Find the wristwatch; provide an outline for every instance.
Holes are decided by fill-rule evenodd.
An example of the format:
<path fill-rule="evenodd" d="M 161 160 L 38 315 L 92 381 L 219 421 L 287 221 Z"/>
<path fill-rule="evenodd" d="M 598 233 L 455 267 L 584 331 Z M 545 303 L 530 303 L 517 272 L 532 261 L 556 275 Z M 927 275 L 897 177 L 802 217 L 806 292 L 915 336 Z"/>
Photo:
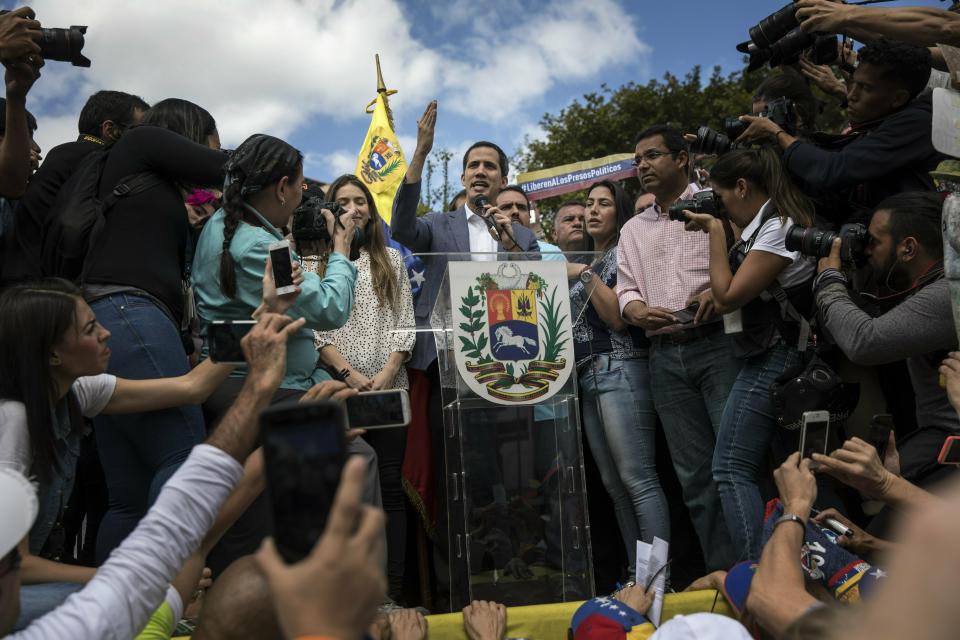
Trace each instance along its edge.
<path fill-rule="evenodd" d="M 800 517 L 796 515 L 792 514 L 784 514 L 775 521 L 773 529 L 774 531 L 779 526 L 784 523 L 789 522 L 794 522 L 798 523 L 801 527 L 805 529 L 806 525 L 805 521 Z"/>
<path fill-rule="evenodd" d="M 588 268 L 580 273 L 579 277 L 582 283 L 586 284 L 590 283 L 594 276 L 592 269 Z"/>

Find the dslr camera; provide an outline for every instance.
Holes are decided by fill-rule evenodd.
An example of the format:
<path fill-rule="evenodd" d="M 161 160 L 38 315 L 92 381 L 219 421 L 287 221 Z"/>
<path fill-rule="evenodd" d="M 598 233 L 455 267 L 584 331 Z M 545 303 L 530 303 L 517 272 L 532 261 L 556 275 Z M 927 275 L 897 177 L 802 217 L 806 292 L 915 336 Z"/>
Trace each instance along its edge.
<path fill-rule="evenodd" d="M 329 245 L 333 242 L 327 227 L 327 223 L 322 213 L 324 209 L 330 210 L 336 220 L 346 212 L 337 202 L 325 202 L 323 197 L 317 196 L 309 196 L 303 198 L 302 202 L 294 211 L 292 215 L 291 233 L 294 239 L 298 244 L 302 242 L 321 241 Z"/>
<path fill-rule="evenodd" d="M 810 61 L 817 65 L 830 64 L 838 58 L 837 39 L 835 35 L 811 34 L 802 30 L 796 17 L 796 7 L 792 1 L 749 29 L 750 40 L 737 45 L 737 50 L 749 56 L 748 72 L 761 68 L 766 63 L 772 68 L 785 64 L 792 64 L 797 62 L 801 53 L 808 50 Z"/>
<path fill-rule="evenodd" d="M 683 213 L 686 210 L 696 213 L 704 213 L 709 214 L 715 217 L 719 217 L 720 201 L 716 197 L 712 190 L 707 190 L 696 193 L 690 200 L 679 200 L 669 207 L 668 216 L 670 220 L 686 222 L 689 221 Z"/>
<path fill-rule="evenodd" d="M 52 60 L 70 62 L 73 66 L 90 67 L 92 62 L 81 53 L 83 47 L 85 43 L 84 36 L 88 26 L 72 26 L 68 28 L 41 28 L 41 37 L 38 43 L 41 49 L 41 56 L 46 60 Z M 0 10 L 0 15 L 8 14 L 10 10 Z"/>
<path fill-rule="evenodd" d="M 818 258 L 828 257 L 832 248 L 833 241 L 839 237 L 841 241 L 840 257 L 843 262 L 858 265 L 863 264 L 866 257 L 864 252 L 869 241 L 869 233 L 867 227 L 860 223 L 842 225 L 838 231 L 827 230 L 814 227 L 803 227 L 795 225 L 788 230 L 785 240 L 785 248 L 790 251 L 799 251 L 802 255 Z"/>
<path fill-rule="evenodd" d="M 727 117 L 724 121 L 724 134 L 702 125 L 697 132 L 697 140 L 691 143 L 691 150 L 695 153 L 699 153 L 711 155 L 721 155 L 739 146 L 733 142 L 747 129 L 748 124 L 735 117 Z M 748 114 L 754 116 L 768 118 L 789 133 L 793 134 L 793 124 L 796 118 L 796 109 L 793 101 L 785 97 L 780 97 L 768 102 L 764 111 Z"/>

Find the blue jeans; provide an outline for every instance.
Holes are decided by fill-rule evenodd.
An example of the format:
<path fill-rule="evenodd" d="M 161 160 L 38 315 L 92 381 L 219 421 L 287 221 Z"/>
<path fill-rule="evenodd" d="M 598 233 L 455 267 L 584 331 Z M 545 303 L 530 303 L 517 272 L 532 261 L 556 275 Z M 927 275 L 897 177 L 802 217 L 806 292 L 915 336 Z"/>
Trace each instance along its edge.
<path fill-rule="evenodd" d="M 59 582 L 20 586 L 20 612 L 12 631 L 21 631 L 34 621 L 59 607 L 69 596 L 83 588 L 83 584 Z"/>
<path fill-rule="evenodd" d="M 654 536 L 670 541 L 670 523 L 666 500 L 658 479 L 655 453 L 656 417 L 649 389 L 649 372 L 646 358 L 614 359 L 608 353 L 595 355 L 582 369 L 579 377 L 583 406 L 584 428 L 603 483 L 614 503 L 615 513 L 630 563 L 629 574 L 633 576 L 635 569 L 637 540 L 652 542 Z"/>
<path fill-rule="evenodd" d="M 786 370 L 799 364 L 802 356 L 795 346 L 779 342 L 763 353 L 746 359 L 733 387 L 723 414 L 713 461 L 713 476 L 719 492 L 724 515 L 737 555 L 737 561 L 760 558 L 764 507 L 757 481 L 761 469 L 779 429 L 773 413 L 773 406 L 769 396 L 770 385 Z"/>
<path fill-rule="evenodd" d="M 163 485 L 186 459 L 194 445 L 201 443 L 206 437 L 201 407 L 192 405 L 140 414 L 99 416 L 94 420 L 96 440 L 109 492 L 109 507 L 98 531 L 97 561 L 100 565 L 135 527 L 158 495 Z M 112 333 L 108 345 L 112 351 L 108 372 L 127 379 L 152 379 L 185 375 L 189 370 L 188 360 L 183 348 L 178 329 L 156 304 L 148 298 L 127 293 L 117 293 L 98 300 L 91 306 L 99 322 Z"/>
<path fill-rule="evenodd" d="M 734 563 L 735 555 L 723 516 L 711 466 L 722 414 L 740 367 L 740 362 L 734 357 L 732 340 L 721 331 L 685 344 L 675 345 L 653 339 L 650 355 L 650 383 L 654 406 L 661 420 L 673 464 L 683 491 L 683 495 L 702 549 L 708 571 L 729 569 Z"/>

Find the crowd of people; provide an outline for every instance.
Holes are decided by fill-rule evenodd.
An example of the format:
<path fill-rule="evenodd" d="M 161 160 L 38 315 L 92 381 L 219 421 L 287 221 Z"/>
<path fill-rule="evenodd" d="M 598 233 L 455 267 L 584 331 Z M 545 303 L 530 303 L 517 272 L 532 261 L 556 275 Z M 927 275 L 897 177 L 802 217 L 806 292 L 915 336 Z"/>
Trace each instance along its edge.
<path fill-rule="evenodd" d="M 495 142 L 477 141 L 462 155 L 462 190 L 444 211 L 419 215 L 422 173 L 433 146 L 440 106 L 428 104 L 388 224 L 363 180 L 348 173 L 327 184 L 313 234 L 290 230 L 294 213 L 316 187 L 303 175 L 303 154 L 285 141 L 258 132 L 230 151 L 222 150 L 214 115 L 184 98 L 148 102 L 119 90 L 97 91 L 79 113 L 77 137 L 41 154 L 26 99 L 43 66 L 40 24 L 26 6 L 0 15 L 0 60 L 5 66 L 6 96 L 0 107 L 0 525 L 0 633 L 25 638 L 170 638 L 182 617 L 194 620 L 196 638 L 426 638 L 423 610 L 407 609 L 409 507 L 401 473 L 408 443 L 405 429 L 346 432 L 347 460 L 325 529 L 306 559 L 289 564 L 274 547 L 258 415 L 278 403 L 346 400 L 358 392 L 410 388 L 414 376 L 425 381 L 438 511 L 435 553 L 450 554 L 443 539 L 447 485 L 441 371 L 430 321 L 452 253 L 478 260 L 556 260 L 566 264 L 571 308 L 580 311 L 572 330 L 583 434 L 614 516 L 626 564 L 613 569 L 627 585 L 585 604 L 570 623 L 571 637 L 647 637 L 950 637 L 955 627 L 960 495 L 948 449 L 960 435 L 960 352 L 950 285 L 944 274 L 944 200 L 960 183 L 955 161 L 934 148 L 931 86 L 949 86 L 960 38 L 960 14 L 941 9 L 864 7 L 822 0 L 796 0 L 794 17 L 805 32 L 849 35 L 865 44 L 856 52 L 843 46 L 838 71 L 805 57 L 770 74 L 744 109 L 735 143 L 724 148 L 667 123 L 635 123 L 635 181 L 600 180 L 554 207 L 549 239 L 539 224 L 544 214 L 520 186 L 509 184 L 509 157 Z M 687 513 L 699 547 L 672 551 L 701 555 L 707 575 L 683 587 L 721 591 L 739 621 L 704 613 L 652 627 L 650 585 L 633 584 L 637 541 L 670 540 L 677 510 Z M 242 342 L 245 365 L 213 362 L 208 329 L 219 321 L 256 320 Z M 506 608 L 479 600 L 464 609 L 465 633 L 474 640 L 501 640 L 506 634 Z M 842 101 L 848 121 L 842 131 L 818 132 L 815 88 Z M 269 251 L 281 241 L 290 241 L 294 287 L 278 291 Z M 802 456 L 809 415 L 829 412 L 830 435 L 815 452 Z M 412 288 L 404 259 L 419 253 L 428 277 Z M 683 501 L 671 501 L 658 461 L 669 461 Z M 888 413 L 894 428 L 877 428 Z"/>

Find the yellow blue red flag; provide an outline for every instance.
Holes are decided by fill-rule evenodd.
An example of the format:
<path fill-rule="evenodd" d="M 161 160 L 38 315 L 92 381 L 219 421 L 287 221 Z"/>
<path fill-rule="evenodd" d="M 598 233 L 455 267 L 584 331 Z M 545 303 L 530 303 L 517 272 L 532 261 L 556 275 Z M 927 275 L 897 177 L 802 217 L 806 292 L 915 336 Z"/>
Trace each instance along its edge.
<path fill-rule="evenodd" d="M 374 197 L 379 214 L 389 224 L 391 219 L 394 196 L 404 178 L 407 166 L 403 153 L 391 124 L 385 92 L 379 92 L 376 100 L 370 126 L 363 144 L 360 150 L 355 174 L 367 185 Z"/>

